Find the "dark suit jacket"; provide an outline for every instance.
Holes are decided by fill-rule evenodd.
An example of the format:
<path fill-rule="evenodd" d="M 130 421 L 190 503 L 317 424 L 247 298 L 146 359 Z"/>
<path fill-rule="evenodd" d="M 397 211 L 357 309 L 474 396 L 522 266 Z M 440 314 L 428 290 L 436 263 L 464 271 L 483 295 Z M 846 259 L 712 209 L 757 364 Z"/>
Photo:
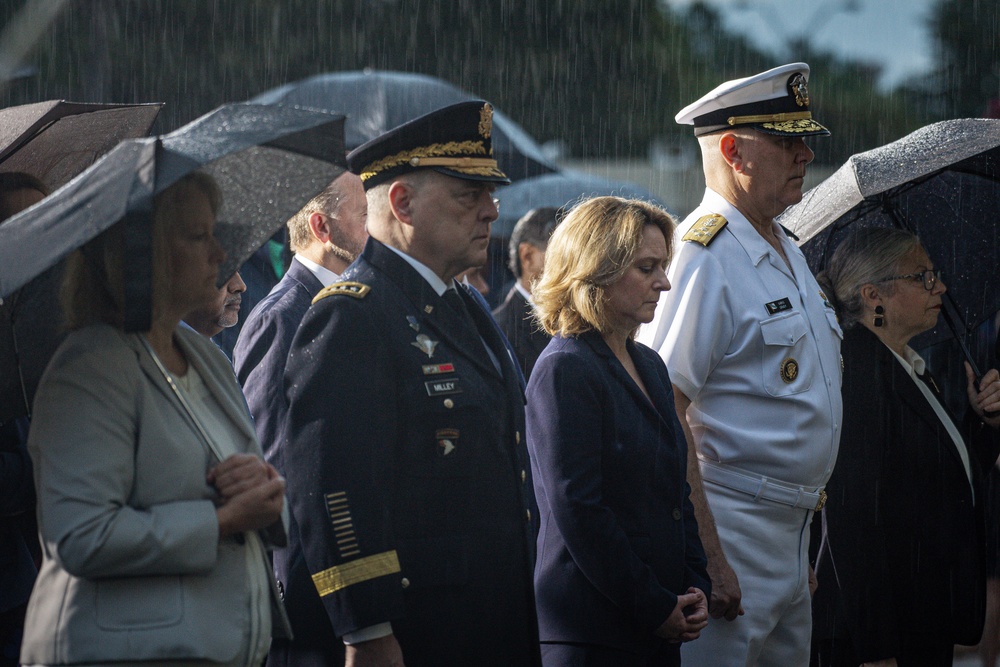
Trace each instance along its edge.
<path fill-rule="evenodd" d="M 582 642 L 647 654 L 659 648 L 661 640 L 653 634 L 674 609 L 679 595 L 692 585 L 711 595 L 705 555 L 698 534 L 686 478 L 687 445 L 677 419 L 668 371 L 657 354 L 645 346 L 629 342 L 628 350 L 653 401 L 648 400 L 598 333 L 592 331 L 575 338 L 555 337 L 543 352 L 529 380 L 527 395 L 528 440 L 541 523 L 535 579 L 541 641 Z"/>
<path fill-rule="evenodd" d="M 255 423 L 256 432 L 266 457 L 279 471 L 284 472 L 283 453 L 278 437 L 287 408 L 283 382 L 286 361 L 293 337 L 312 300 L 323 286 L 311 271 L 298 261 L 293 259 L 283 279 L 251 311 L 241 331 L 233 352 L 234 366 Z"/>
<path fill-rule="evenodd" d="M 27 420 L 22 418 L 0 425 L 0 612 L 4 612 L 26 603 L 37 573 L 32 551 L 38 551 L 35 532 L 26 532 L 34 526 L 35 496 L 31 462 L 26 445 Z"/>
<path fill-rule="evenodd" d="M 985 589 L 983 475 L 998 457 L 998 441 L 994 430 L 983 426 L 973 412 L 957 425 L 967 444 L 975 489 L 975 503 L 957 449 L 929 403 L 889 349 L 864 326 L 856 326 L 845 334 L 842 350 L 844 362 L 844 419 L 838 461 L 827 488 L 828 498 L 824 512 L 828 536 L 816 566 L 820 585 L 814 599 L 814 640 L 836 639 L 851 643 L 855 652 L 853 664 L 897 656 L 898 636 L 904 633 L 940 638 L 945 643 L 975 644 L 983 629 Z M 814 523 L 814 544 L 819 544 L 821 530 L 818 518 Z"/>
<path fill-rule="evenodd" d="M 453 311 L 412 267 L 380 242 L 370 238 L 362 255 L 342 276 L 357 289 L 325 297 L 309 308 L 295 337 L 285 371 L 289 405 L 285 443 L 285 466 L 291 511 L 300 530 L 289 545 L 291 568 L 285 585 L 287 606 L 317 609 L 309 624 L 295 627 L 296 643 L 338 641 L 335 637 L 390 620 L 407 665 L 530 665 L 538 663 L 537 629 L 531 585 L 534 539 L 532 492 L 524 439 L 523 397 L 519 376 L 488 313 L 466 292 L 461 292 L 478 331 Z M 484 340 L 502 365 L 502 377 L 485 352 Z"/>
<path fill-rule="evenodd" d="M 258 303 L 266 297 L 280 280 L 271 261 L 270 243 L 264 243 L 244 264 L 239 267 L 240 274 L 246 286 L 246 291 L 241 294 L 241 304 L 236 325 L 224 329 L 211 339 L 225 352 L 228 358 L 232 359 L 235 346 L 251 311 L 255 309 Z"/>
<path fill-rule="evenodd" d="M 254 420 L 256 432 L 267 459 L 284 475 L 284 448 L 279 437 L 287 409 L 287 403 L 283 385 L 286 361 L 295 333 L 312 300 L 324 286 L 306 266 L 293 259 L 281 281 L 251 311 L 244 324 L 233 351 L 235 370 Z M 343 644 L 335 641 L 326 643 L 321 650 L 304 643 L 274 639 L 267 661 L 272 665 L 319 666 L 343 662 Z M 272 559 L 275 575 L 287 600 L 289 587 L 294 598 L 299 587 L 306 586 L 309 593 L 312 585 L 308 577 L 298 582 L 298 586 L 289 586 L 290 556 L 302 554 L 286 547 L 273 552 Z M 316 612 L 323 613 L 317 599 L 314 606 L 288 605 L 289 619 L 294 630 L 308 625 Z M 289 541 L 297 542 L 299 529 L 292 514 L 289 521 Z"/>
<path fill-rule="evenodd" d="M 544 330 L 539 329 L 531 318 L 532 310 L 527 301 L 514 286 L 507 295 L 504 302 L 492 312 L 500 328 L 511 344 L 525 376 L 529 376 L 539 356 L 545 348 L 550 338 Z"/>

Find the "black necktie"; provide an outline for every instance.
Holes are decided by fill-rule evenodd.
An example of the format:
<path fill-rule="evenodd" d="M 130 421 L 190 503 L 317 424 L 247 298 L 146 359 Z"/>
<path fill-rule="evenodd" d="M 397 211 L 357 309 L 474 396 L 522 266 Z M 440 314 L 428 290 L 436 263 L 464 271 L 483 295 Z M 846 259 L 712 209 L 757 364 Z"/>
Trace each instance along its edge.
<path fill-rule="evenodd" d="M 483 336 L 479 331 L 475 321 L 465 304 L 461 296 L 458 292 L 458 288 L 449 288 L 444 292 L 443 297 L 447 304 L 466 325 L 474 336 L 479 339 L 482 345 L 494 367 L 501 376 L 503 375 L 502 367 L 494 352 L 490 348 Z"/>
<path fill-rule="evenodd" d="M 479 332 L 461 297 L 456 288 L 449 288 L 444 293 L 443 298 L 456 315 L 465 323 L 470 327 L 472 331 Z"/>

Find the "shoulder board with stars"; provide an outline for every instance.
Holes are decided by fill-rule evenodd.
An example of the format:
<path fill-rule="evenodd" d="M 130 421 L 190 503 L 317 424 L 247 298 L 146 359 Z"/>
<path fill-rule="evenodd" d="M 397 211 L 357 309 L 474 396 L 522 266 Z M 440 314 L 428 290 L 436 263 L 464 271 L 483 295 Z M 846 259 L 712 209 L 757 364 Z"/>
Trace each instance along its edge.
<path fill-rule="evenodd" d="M 343 295 L 350 296 L 357 299 L 362 299 L 371 291 L 371 287 L 362 283 L 356 282 L 346 281 L 332 284 L 324 288 L 313 298 L 312 303 L 314 304 L 327 297 L 337 295 Z"/>
<path fill-rule="evenodd" d="M 689 230 L 682 238 L 683 241 L 693 241 L 707 247 L 721 230 L 725 227 L 728 222 L 722 215 L 716 214 L 711 214 L 699 218 Z"/>

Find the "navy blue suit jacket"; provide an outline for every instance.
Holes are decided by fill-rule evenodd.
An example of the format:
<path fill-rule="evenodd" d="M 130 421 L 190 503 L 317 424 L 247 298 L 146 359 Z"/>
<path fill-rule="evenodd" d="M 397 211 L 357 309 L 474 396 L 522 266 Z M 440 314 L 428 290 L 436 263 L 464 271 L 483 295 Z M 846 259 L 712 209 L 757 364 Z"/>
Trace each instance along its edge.
<path fill-rule="evenodd" d="M 280 438 L 287 409 L 287 402 L 283 384 L 287 358 L 296 331 L 303 317 L 323 285 L 307 267 L 293 259 L 286 274 L 252 310 L 243 326 L 233 352 L 234 366 L 253 418 L 257 435 L 268 461 L 285 475 L 284 448 Z M 317 643 L 304 638 L 299 642 L 277 639 L 272 642 L 268 663 L 276 666 L 293 665 L 300 667 L 342 663 L 344 650 L 341 642 L 333 638 Z M 276 549 L 272 555 L 273 567 L 294 633 L 300 638 L 320 606 L 317 600 L 315 605 L 289 604 L 288 594 L 293 596 L 304 586 L 308 592 L 311 583 L 307 578 L 293 582 L 288 573 L 293 569 L 294 549 Z M 299 530 L 294 514 L 289 515 L 289 542 L 298 544 Z"/>
<path fill-rule="evenodd" d="M 285 460 L 289 505 L 298 532 L 290 534 L 287 572 L 283 581 L 296 644 L 320 652 L 343 634 L 390 620 L 407 666 L 525 666 L 538 664 L 537 628 L 531 582 L 535 515 L 524 432 L 522 380 L 492 319 L 470 290 L 459 290 L 472 322 L 456 313 L 407 262 L 377 240 L 370 238 L 362 255 L 344 273 L 343 280 L 365 286 L 328 295 L 310 307 L 295 336 L 285 372 L 289 406 L 284 434 Z M 484 341 L 503 368 L 498 372 L 484 347 Z"/>
<path fill-rule="evenodd" d="M 323 286 L 311 271 L 298 261 L 293 259 L 286 274 L 267 296 L 256 305 L 247 318 L 233 351 L 234 366 L 255 423 L 256 432 L 267 460 L 284 474 L 283 451 L 278 440 L 283 419 L 287 410 L 283 381 L 286 362 L 295 332 L 313 299 Z"/>
<path fill-rule="evenodd" d="M 541 641 L 596 644 L 646 655 L 661 647 L 654 632 L 676 607 L 677 596 L 693 586 L 710 596 L 710 585 L 686 479 L 687 444 L 675 413 L 670 379 L 661 358 L 647 347 L 628 341 L 628 351 L 653 401 L 648 400 L 598 333 L 592 331 L 575 338 L 555 337 L 542 353 L 530 376 L 527 391 L 527 432 L 540 519 L 535 584 Z"/>

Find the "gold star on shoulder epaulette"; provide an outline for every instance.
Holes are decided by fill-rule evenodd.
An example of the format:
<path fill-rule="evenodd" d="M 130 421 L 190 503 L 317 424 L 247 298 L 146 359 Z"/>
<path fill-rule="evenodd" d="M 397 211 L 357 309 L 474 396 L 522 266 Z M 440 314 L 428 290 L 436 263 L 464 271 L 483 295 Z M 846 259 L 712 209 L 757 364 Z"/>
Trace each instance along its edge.
<path fill-rule="evenodd" d="M 707 247 L 719 232 L 725 227 L 728 222 L 722 215 L 716 214 L 712 214 L 700 217 L 682 238 L 683 241 L 691 241 L 699 243 Z"/>
<path fill-rule="evenodd" d="M 343 295 L 350 296 L 357 299 L 363 299 L 371 290 L 371 286 L 356 282 L 346 281 L 344 282 L 338 282 L 324 288 L 313 298 L 312 303 L 314 304 L 327 297 L 335 295 Z"/>

